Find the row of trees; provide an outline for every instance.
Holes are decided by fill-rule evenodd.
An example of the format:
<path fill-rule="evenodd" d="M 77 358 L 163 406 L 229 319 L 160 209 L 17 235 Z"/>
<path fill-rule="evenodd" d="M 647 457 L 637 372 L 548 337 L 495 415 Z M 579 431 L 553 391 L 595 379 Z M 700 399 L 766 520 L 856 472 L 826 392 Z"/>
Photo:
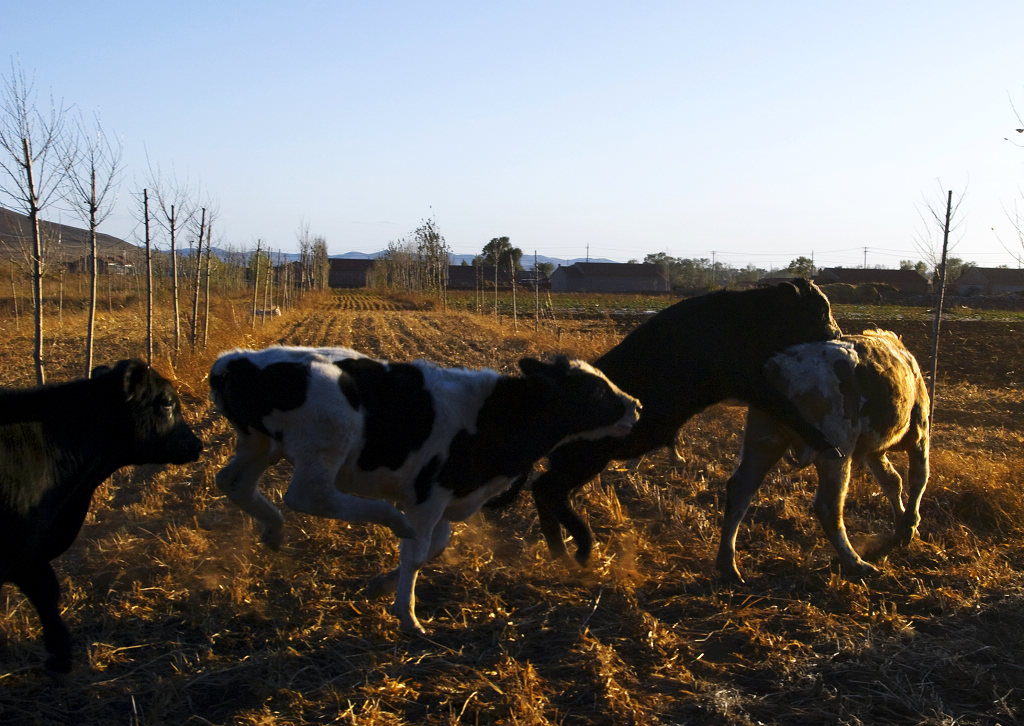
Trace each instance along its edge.
<path fill-rule="evenodd" d="M 98 230 L 114 209 L 122 174 L 122 147 L 104 128 L 98 117 L 88 120 L 62 103 L 51 100 L 48 107 L 40 107 L 34 86 L 13 62 L 0 90 L 0 204 L 24 215 L 27 229 L 19 230 L 15 240 L 0 240 L 19 248 L 24 271 L 30 280 L 34 325 L 33 355 L 38 383 L 46 382 L 43 339 L 44 277 L 58 269 L 63 280 L 65 256 L 59 233 L 41 219 L 50 206 L 73 213 L 87 231 L 87 264 L 89 279 L 89 306 L 84 360 L 85 376 L 92 371 L 97 298 Z M 173 333 L 172 350 L 176 357 L 186 339 L 192 347 L 205 344 L 211 289 L 217 282 L 227 287 L 252 284 L 254 311 L 260 299 L 271 300 L 276 286 L 281 301 L 327 286 L 329 267 L 325 238 L 309 234 L 308 225 L 299 230 L 299 262 L 289 265 L 277 264 L 281 271 L 272 274 L 274 253 L 258 241 L 256 253 L 229 251 L 220 258 L 212 253 L 218 212 L 216 204 L 194 184 L 167 177 L 150 167 L 146 186 L 135 195 L 143 257 L 124 266 L 129 278 L 145 288 L 147 304 L 147 357 L 153 360 L 153 314 L 154 278 L 169 281 Z M 157 243 L 170 249 L 165 253 L 157 249 Z M 17 298 L 12 268 L 12 287 Z"/>

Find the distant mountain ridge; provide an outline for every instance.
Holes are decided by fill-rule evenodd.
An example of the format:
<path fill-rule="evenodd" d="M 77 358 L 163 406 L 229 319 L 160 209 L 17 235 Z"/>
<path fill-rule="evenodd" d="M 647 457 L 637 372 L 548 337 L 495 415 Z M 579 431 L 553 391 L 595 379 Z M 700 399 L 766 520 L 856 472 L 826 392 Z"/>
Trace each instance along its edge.
<path fill-rule="evenodd" d="M 0 256 L 9 257 L 20 253 L 21 249 L 31 242 L 31 231 L 28 216 L 0 207 Z M 43 232 L 52 239 L 59 234 L 64 258 L 70 260 L 86 256 L 89 252 L 89 237 L 87 229 L 43 220 L 41 224 Z M 140 248 L 121 239 L 105 233 L 97 233 L 98 257 L 132 257 L 140 252 Z"/>
<path fill-rule="evenodd" d="M 563 265 L 567 266 L 580 262 L 590 262 L 613 263 L 618 261 L 605 258 L 573 258 L 569 259 L 550 257 L 537 254 L 536 259 L 538 263 L 548 263 L 554 266 Z M 375 259 L 385 254 L 384 249 L 375 253 L 351 252 L 329 255 L 330 258 L 351 259 Z M 472 254 L 451 254 L 449 258 L 452 265 L 471 264 L 478 255 Z M 526 269 L 533 269 L 534 258 L 533 254 L 524 254 L 521 259 L 521 266 Z M 294 255 L 294 259 L 298 259 L 298 255 Z"/>
<path fill-rule="evenodd" d="M 21 248 L 31 239 L 28 217 L 0 206 L 0 256 L 7 257 L 20 253 Z M 89 250 L 87 229 L 43 220 L 42 224 L 47 234 L 54 236 L 60 234 L 64 258 L 70 260 L 86 256 Z M 106 233 L 98 233 L 98 256 L 106 258 L 138 255 L 144 251 L 142 247 Z M 556 267 L 560 265 L 571 265 L 578 262 L 616 262 L 606 258 L 576 258 L 568 259 L 537 255 L 537 263 L 548 263 Z M 375 259 L 385 254 L 386 250 L 370 253 L 352 251 L 328 255 L 331 259 Z M 274 263 L 299 261 L 300 255 L 295 252 L 271 252 Z M 478 254 L 452 254 L 449 261 L 451 265 L 471 264 Z M 212 252 L 223 260 L 239 252 L 213 246 Z M 520 261 L 524 269 L 533 269 L 534 255 L 524 254 Z M 191 253 L 187 247 L 179 250 L 179 254 L 187 256 Z M 253 254 L 254 249 L 241 250 L 244 255 Z M 160 251 L 167 252 L 163 246 Z"/>

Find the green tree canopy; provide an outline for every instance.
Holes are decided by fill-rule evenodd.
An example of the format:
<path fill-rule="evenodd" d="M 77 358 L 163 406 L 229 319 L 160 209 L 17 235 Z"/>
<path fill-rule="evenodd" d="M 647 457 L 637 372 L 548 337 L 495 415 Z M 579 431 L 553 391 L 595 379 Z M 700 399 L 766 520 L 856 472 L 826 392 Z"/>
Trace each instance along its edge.
<path fill-rule="evenodd" d="M 788 264 L 787 271 L 792 275 L 809 279 L 813 277 L 815 270 L 813 260 L 804 256 L 800 256 Z"/>
<path fill-rule="evenodd" d="M 489 266 L 495 266 L 500 270 L 509 271 L 510 258 L 513 270 L 521 270 L 521 260 L 523 253 L 521 249 L 512 246 L 508 236 L 493 238 L 483 247 L 482 254 L 477 258 L 478 264 Z"/>

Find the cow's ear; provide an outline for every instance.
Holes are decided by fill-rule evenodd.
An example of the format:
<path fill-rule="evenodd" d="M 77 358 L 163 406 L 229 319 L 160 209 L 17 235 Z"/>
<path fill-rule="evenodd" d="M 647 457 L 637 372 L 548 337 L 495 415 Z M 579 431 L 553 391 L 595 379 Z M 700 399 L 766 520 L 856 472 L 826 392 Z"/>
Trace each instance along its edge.
<path fill-rule="evenodd" d="M 550 366 L 535 358 L 524 357 L 517 362 L 523 374 L 528 376 L 535 375 L 542 375 L 548 371 Z"/>
<path fill-rule="evenodd" d="M 804 278 L 801 277 L 793 279 L 793 283 L 801 294 L 805 294 L 811 291 L 812 283 L 808 280 Z"/>
<path fill-rule="evenodd" d="M 125 394 L 126 400 L 132 401 L 140 391 L 149 371 L 149 366 L 141 361 L 135 359 L 122 361 L 118 364 L 117 368 L 122 370 L 123 389 Z"/>

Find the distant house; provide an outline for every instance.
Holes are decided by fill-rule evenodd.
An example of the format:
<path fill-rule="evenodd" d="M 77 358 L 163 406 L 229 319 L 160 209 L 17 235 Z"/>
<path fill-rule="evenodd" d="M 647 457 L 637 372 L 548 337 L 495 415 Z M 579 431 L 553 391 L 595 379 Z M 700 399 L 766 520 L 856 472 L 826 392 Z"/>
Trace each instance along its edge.
<path fill-rule="evenodd" d="M 104 274 L 123 275 L 130 274 L 134 269 L 133 264 L 127 262 L 123 259 L 108 257 L 97 256 L 96 261 L 96 266 L 97 274 L 103 275 Z M 84 256 L 66 263 L 66 270 L 71 273 L 83 273 L 91 271 L 91 260 L 90 256 Z"/>
<path fill-rule="evenodd" d="M 997 295 L 1024 292 L 1024 270 L 1008 268 L 992 268 L 972 267 L 965 270 L 951 285 L 954 294 L 962 296 L 979 295 Z"/>
<path fill-rule="evenodd" d="M 670 291 L 668 275 L 664 268 L 658 265 L 647 263 L 590 263 L 578 262 L 568 266 L 559 265 L 551 275 L 551 290 L 561 292 L 654 293 L 666 293 Z"/>
<path fill-rule="evenodd" d="M 482 279 L 494 281 L 494 266 L 486 267 L 467 265 L 449 265 L 448 272 L 448 290 L 473 290 L 478 288 Z"/>
<path fill-rule="evenodd" d="M 817 284 L 845 283 L 852 285 L 872 284 L 887 285 L 904 294 L 925 294 L 929 292 L 930 285 L 928 279 L 915 270 L 893 269 L 849 268 L 835 267 L 821 269 L 814 279 Z"/>
<path fill-rule="evenodd" d="M 493 290 L 495 281 L 495 266 L 482 265 L 450 265 L 448 269 L 448 289 L 455 290 L 472 290 L 478 287 Z M 539 282 L 541 288 L 546 288 L 550 285 L 547 277 L 543 272 L 531 270 L 516 270 L 516 286 L 532 288 Z M 507 268 L 499 270 L 497 282 L 499 289 L 510 289 L 510 281 Z"/>
<path fill-rule="evenodd" d="M 374 273 L 375 259 L 362 259 L 330 258 L 329 266 L 328 286 L 332 288 L 364 288 L 374 286 Z"/>

